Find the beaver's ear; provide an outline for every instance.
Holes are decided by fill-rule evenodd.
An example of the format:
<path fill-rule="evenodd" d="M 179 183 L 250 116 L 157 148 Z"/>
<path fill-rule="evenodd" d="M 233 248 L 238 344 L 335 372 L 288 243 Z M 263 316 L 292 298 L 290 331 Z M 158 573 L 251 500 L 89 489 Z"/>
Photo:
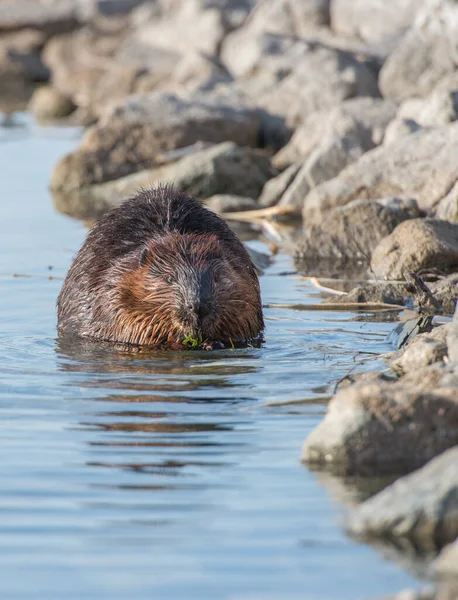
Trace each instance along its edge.
<path fill-rule="evenodd" d="M 148 248 L 146 247 L 140 251 L 138 262 L 140 267 L 146 266 L 148 253 Z"/>

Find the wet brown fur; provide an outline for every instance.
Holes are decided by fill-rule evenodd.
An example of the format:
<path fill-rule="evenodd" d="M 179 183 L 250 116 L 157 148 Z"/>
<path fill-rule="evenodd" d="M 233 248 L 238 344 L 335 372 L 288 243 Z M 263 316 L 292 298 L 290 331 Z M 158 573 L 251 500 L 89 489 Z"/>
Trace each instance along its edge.
<path fill-rule="evenodd" d="M 146 191 L 107 214 L 93 228 L 70 269 L 58 300 L 59 331 L 136 346 L 181 346 L 185 338 L 190 335 L 205 342 L 242 343 L 257 339 L 264 328 L 258 280 L 254 267 L 245 248 L 221 218 L 200 206 L 197 201 L 170 188 Z"/>

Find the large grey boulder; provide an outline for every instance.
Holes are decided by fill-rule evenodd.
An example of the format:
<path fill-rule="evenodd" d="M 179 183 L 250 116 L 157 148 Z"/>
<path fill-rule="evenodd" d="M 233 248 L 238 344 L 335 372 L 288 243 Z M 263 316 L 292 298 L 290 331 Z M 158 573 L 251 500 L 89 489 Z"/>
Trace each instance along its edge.
<path fill-rule="evenodd" d="M 335 33 L 362 39 L 372 44 L 388 43 L 393 46 L 413 23 L 416 14 L 423 4 L 422 0 L 392 0 L 388 2 L 377 0 L 334 0 L 331 4 L 331 27 Z"/>
<path fill-rule="evenodd" d="M 339 207 L 329 212 L 319 224 L 314 224 L 307 228 L 303 237 L 297 243 L 296 256 L 308 261 L 318 262 L 323 259 L 339 262 L 360 260 L 367 264 L 374 249 L 382 238 L 389 235 L 400 222 L 420 216 L 415 201 L 409 203 L 390 198 L 385 200 L 375 201 L 355 200 L 343 207 Z"/>
<path fill-rule="evenodd" d="M 266 155 L 250 148 L 241 148 L 230 142 L 226 142 L 191 154 L 169 164 L 153 169 L 141 171 L 125 177 L 72 192 L 66 191 L 54 193 L 54 200 L 57 210 L 81 218 L 97 218 L 110 208 L 136 193 L 138 189 L 168 183 L 200 199 L 205 199 L 219 194 L 257 198 L 267 180 L 275 174 Z"/>
<path fill-rule="evenodd" d="M 455 72 L 445 77 L 438 83 L 430 94 L 423 98 L 414 98 L 406 100 L 400 105 L 398 112 L 398 117 L 400 118 L 413 120 L 423 127 L 436 127 L 450 123 L 458 119 L 458 72 Z"/>
<path fill-rule="evenodd" d="M 4 0 L 1 2 L 0 17 L 0 32 L 11 31 L 22 29 L 31 28 L 36 29 L 50 35 L 54 35 L 60 33 L 69 32 L 77 27 L 82 23 L 84 16 L 84 12 L 82 9 L 82 4 L 80 0 L 55 0 L 51 1 L 39 0 Z"/>
<path fill-rule="evenodd" d="M 211 104 L 201 100 L 185 101 L 168 94 L 152 93 L 146 95 L 132 96 L 116 107 L 112 108 L 102 117 L 97 125 L 86 133 L 79 148 L 61 159 L 54 169 L 51 182 L 52 189 L 73 189 L 92 185 L 119 178 L 157 165 L 157 156 L 162 152 L 191 145 L 200 140 L 215 143 L 232 141 L 241 146 L 256 146 L 258 139 L 260 124 L 255 114 L 250 110 L 222 104 Z"/>
<path fill-rule="evenodd" d="M 458 4 L 453 0 L 427 0 L 421 10 L 419 10 L 414 23 L 388 58 L 380 72 L 379 85 L 383 96 L 399 102 L 411 97 L 423 97 L 429 94 L 438 82 L 446 75 L 456 70 L 456 57 L 458 34 Z"/>
<path fill-rule="evenodd" d="M 275 177 L 266 182 L 258 201 L 260 207 L 269 207 L 277 204 L 285 193 L 294 180 L 300 168 L 300 164 L 292 164 L 281 173 Z"/>
<path fill-rule="evenodd" d="M 340 165 L 345 166 L 357 159 L 360 155 L 381 143 L 387 126 L 396 115 L 396 107 L 394 103 L 377 98 L 361 97 L 344 101 L 339 106 L 329 110 L 324 110 L 311 113 L 295 131 L 288 144 L 275 155 L 273 163 L 280 169 L 299 161 L 305 161 L 315 154 L 322 155 L 331 147 L 336 147 L 335 153 L 340 151 L 342 155 L 339 160 Z"/>
<path fill-rule="evenodd" d="M 458 372 L 455 368 L 434 365 L 404 376 L 401 380 L 394 382 L 378 381 L 357 383 L 339 392 L 331 399 L 325 418 L 306 439 L 301 457 L 305 462 L 349 474 L 368 474 L 405 472 L 422 465 L 435 456 L 458 443 Z"/>
<path fill-rule="evenodd" d="M 432 460 L 422 468 L 400 479 L 357 507 L 349 517 L 348 528 L 355 535 L 366 537 L 376 536 L 409 538 L 424 544 L 427 539 L 440 546 L 453 541 L 458 535 L 458 448 L 452 448 Z"/>
<path fill-rule="evenodd" d="M 256 5 L 243 26 L 228 35 L 223 42 L 221 53 L 222 60 L 235 76 L 245 75 L 253 65 L 253 58 L 256 54 L 256 48 L 261 42 L 263 34 L 275 34 L 289 36 L 300 36 L 318 25 L 329 23 L 329 0 L 260 0 Z"/>
<path fill-rule="evenodd" d="M 402 138 L 386 146 L 379 147 L 367 152 L 354 163 L 345 168 L 337 177 L 314 188 L 305 196 L 303 204 L 303 217 L 308 222 L 320 220 L 325 212 L 331 208 L 345 204 L 355 199 L 375 199 L 392 195 L 401 198 L 415 198 L 422 210 L 432 210 L 450 190 L 458 180 L 458 165 L 456 158 L 458 151 L 458 123 L 453 123 L 447 126 L 417 132 Z"/>
<path fill-rule="evenodd" d="M 458 267 L 458 225 L 444 221 L 433 219 L 415 219 L 401 223 L 389 236 L 381 240 L 372 253 L 371 268 L 376 275 L 388 279 L 403 279 L 411 272 L 417 272 L 423 269 L 433 269 L 439 267 L 442 272 L 449 272 Z"/>

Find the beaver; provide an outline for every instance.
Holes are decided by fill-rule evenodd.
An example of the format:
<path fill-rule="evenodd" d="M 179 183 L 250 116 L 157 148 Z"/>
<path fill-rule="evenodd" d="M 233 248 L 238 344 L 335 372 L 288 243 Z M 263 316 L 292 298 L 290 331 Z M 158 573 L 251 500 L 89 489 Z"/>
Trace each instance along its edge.
<path fill-rule="evenodd" d="M 175 348 L 186 347 L 191 342 L 206 348 L 223 347 L 235 344 L 246 345 L 261 338 L 264 326 L 258 277 L 254 266 L 246 249 L 222 218 L 204 207 L 194 198 L 169 186 L 144 190 L 107 213 L 93 226 L 70 267 L 57 301 L 58 331 L 129 346 L 143 347 L 168 346 Z"/>

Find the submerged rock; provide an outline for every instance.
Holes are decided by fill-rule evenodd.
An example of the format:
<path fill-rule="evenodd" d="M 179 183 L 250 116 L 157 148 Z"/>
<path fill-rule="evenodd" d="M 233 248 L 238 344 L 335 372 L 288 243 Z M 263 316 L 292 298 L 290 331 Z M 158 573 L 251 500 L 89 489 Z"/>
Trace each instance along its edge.
<path fill-rule="evenodd" d="M 382 381 L 367 383 L 363 381 L 341 391 L 330 400 L 326 417 L 308 437 L 303 448 L 302 459 L 308 463 L 330 468 L 342 473 L 355 474 L 400 473 L 419 467 L 438 454 L 458 443 L 458 372 L 451 366 L 446 368 L 434 365 L 408 375 L 395 382 Z"/>
<path fill-rule="evenodd" d="M 452 448 L 432 460 L 422 468 L 400 479 L 357 507 L 350 516 L 348 522 L 348 528 L 352 534 L 365 538 L 373 536 L 407 537 L 423 544 L 429 540 L 433 543 L 441 546 L 454 540 L 458 535 L 458 448 Z"/>
<path fill-rule="evenodd" d="M 401 138 L 391 144 L 373 149 L 363 155 L 354 163 L 345 168 L 337 177 L 318 186 L 310 191 L 304 199 L 303 206 L 303 216 L 307 223 L 319 221 L 327 210 L 340 205 L 344 205 L 354 199 L 375 199 L 391 195 L 405 199 L 415 197 L 421 210 L 430 210 L 446 195 L 458 180 L 458 171 L 454 158 L 458 153 L 458 122 L 447 126 L 421 131 Z"/>
<path fill-rule="evenodd" d="M 458 225 L 444 221 L 433 219 L 413 219 L 402 223 L 388 236 L 381 240 L 372 253 L 371 267 L 377 276 L 390 279 L 403 279 L 411 272 L 417 272 L 423 269 L 439 267 L 443 273 L 458 267 Z"/>
<path fill-rule="evenodd" d="M 353 304 L 391 304 L 400 306 L 404 306 L 406 299 L 409 295 L 404 284 L 380 283 L 373 284 L 369 283 L 355 288 L 348 293 L 326 299 L 324 303 Z"/>

